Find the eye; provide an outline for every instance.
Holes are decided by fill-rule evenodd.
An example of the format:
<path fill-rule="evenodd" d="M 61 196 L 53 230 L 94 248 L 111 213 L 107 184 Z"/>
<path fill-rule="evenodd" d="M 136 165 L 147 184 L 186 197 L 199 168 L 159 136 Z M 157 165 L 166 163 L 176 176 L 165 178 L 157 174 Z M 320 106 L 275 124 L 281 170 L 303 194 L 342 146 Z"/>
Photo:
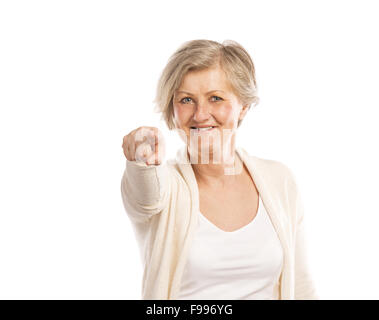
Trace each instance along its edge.
<path fill-rule="evenodd" d="M 191 98 L 187 97 L 184 98 L 179 101 L 182 103 L 186 103 L 188 102 L 184 99 L 188 99 L 193 100 Z"/>
<path fill-rule="evenodd" d="M 214 101 L 219 101 L 223 100 L 223 99 L 217 96 L 212 96 L 212 98 L 218 98 Z"/>

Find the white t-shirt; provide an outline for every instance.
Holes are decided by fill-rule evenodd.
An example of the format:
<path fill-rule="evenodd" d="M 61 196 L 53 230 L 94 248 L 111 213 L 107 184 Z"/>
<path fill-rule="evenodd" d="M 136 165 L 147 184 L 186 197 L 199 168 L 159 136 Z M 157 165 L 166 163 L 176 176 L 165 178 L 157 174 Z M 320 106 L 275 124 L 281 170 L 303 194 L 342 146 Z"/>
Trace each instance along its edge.
<path fill-rule="evenodd" d="M 283 256 L 281 244 L 259 195 L 259 201 L 257 215 L 250 223 L 239 229 L 232 232 L 223 231 L 212 223 L 199 211 L 198 225 L 185 268 L 178 300 L 186 299 L 191 300 L 221 299 L 230 300 L 279 299 L 279 278 L 282 270 Z"/>

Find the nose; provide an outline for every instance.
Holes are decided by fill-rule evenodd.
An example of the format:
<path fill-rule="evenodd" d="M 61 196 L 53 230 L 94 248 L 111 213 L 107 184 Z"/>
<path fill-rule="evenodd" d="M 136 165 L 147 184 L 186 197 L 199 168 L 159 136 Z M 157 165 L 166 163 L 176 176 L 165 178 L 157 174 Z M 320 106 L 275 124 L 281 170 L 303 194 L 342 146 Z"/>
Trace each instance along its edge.
<path fill-rule="evenodd" d="M 196 105 L 196 109 L 194 114 L 193 116 L 193 120 L 197 123 L 201 123 L 207 121 L 210 117 L 210 112 L 211 112 L 209 104 L 205 102 L 201 102 Z"/>

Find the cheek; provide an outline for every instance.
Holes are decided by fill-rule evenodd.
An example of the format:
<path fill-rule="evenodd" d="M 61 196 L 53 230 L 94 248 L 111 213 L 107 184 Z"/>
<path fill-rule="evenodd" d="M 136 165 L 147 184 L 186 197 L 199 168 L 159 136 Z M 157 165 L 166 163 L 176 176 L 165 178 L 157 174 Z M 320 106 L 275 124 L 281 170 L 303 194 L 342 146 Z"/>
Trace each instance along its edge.
<path fill-rule="evenodd" d="M 231 105 L 223 105 L 222 107 L 217 110 L 217 115 L 218 119 L 224 123 L 234 123 L 238 117 L 239 114 L 237 108 L 235 108 Z"/>
<path fill-rule="evenodd" d="M 176 105 L 174 103 L 173 108 L 173 116 L 174 120 L 178 123 L 180 122 L 180 111 Z"/>
<path fill-rule="evenodd" d="M 173 108 L 174 112 L 174 117 L 179 125 L 186 123 L 191 116 L 191 109 L 186 106 L 187 107 L 183 107 L 176 105 L 175 104 Z"/>

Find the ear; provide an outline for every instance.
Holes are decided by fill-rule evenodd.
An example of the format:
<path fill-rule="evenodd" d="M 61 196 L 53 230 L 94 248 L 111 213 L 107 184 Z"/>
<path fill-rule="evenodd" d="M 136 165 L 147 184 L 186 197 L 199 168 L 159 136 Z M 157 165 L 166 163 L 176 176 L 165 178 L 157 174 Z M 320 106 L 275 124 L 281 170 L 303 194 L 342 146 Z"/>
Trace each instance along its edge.
<path fill-rule="evenodd" d="M 248 110 L 249 110 L 249 106 L 248 105 L 244 105 L 246 106 L 243 106 L 240 112 L 239 119 L 240 120 L 242 120 L 245 116 Z"/>

